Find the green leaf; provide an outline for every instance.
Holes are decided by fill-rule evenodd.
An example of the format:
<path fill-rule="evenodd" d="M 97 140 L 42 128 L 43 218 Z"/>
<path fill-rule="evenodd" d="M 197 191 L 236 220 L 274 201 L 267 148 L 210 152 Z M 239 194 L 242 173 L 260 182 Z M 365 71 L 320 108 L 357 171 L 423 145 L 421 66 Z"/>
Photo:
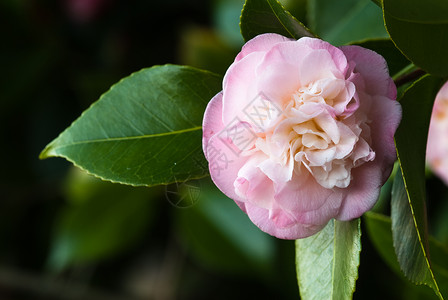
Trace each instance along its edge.
<path fill-rule="evenodd" d="M 410 61 L 398 50 L 390 39 L 371 39 L 373 40 L 368 40 L 354 43 L 355 44 L 374 51 L 383 56 L 387 62 L 389 70 L 391 76 L 396 74 L 410 64 Z"/>
<path fill-rule="evenodd" d="M 361 247 L 361 240 L 360 219 L 345 222 L 331 220 L 323 230 L 313 236 L 303 239 L 296 240 L 296 264 L 300 295 L 304 300 L 313 299 L 351 299 L 355 288 L 356 279 L 358 278 L 358 270 Z"/>
<path fill-rule="evenodd" d="M 190 184 L 186 187 L 191 190 L 179 188 L 179 197 L 183 194 L 195 195 L 197 201 L 182 201 L 196 204 L 186 209 L 175 209 L 176 225 L 180 237 L 189 248 L 193 255 L 200 263 L 209 268 L 230 273 L 253 274 L 254 270 L 258 275 L 270 275 L 271 271 L 274 253 L 274 238 L 261 231 L 251 222 L 247 216 L 234 202 L 217 189 L 210 179 L 201 179 L 200 183 Z M 169 201 L 173 203 L 179 203 L 176 201 Z"/>
<path fill-rule="evenodd" d="M 260 34 L 267 33 L 276 33 L 291 38 L 298 39 L 302 37 L 314 37 L 314 34 L 300 22 L 293 17 L 277 0 L 246 0 L 240 19 L 240 25 L 241 33 L 245 41 L 249 40 Z"/>
<path fill-rule="evenodd" d="M 55 230 L 52 241 L 48 263 L 49 267 L 54 270 L 61 270 L 72 265 L 95 262 L 106 259 L 123 251 L 133 245 L 142 237 L 156 212 L 154 197 L 161 193 L 157 188 L 150 189 L 142 187 L 138 188 L 102 181 L 76 169 L 69 178 L 67 186 L 67 197 L 71 202 L 61 210 L 54 228 Z"/>
<path fill-rule="evenodd" d="M 338 1 L 330 0 L 308 0 L 308 14 L 309 26 L 315 33 L 325 40 L 335 45 L 340 45 L 356 41 L 373 38 L 383 38 L 388 37 L 387 33 L 384 27 L 381 13 L 381 9 L 369 0 L 342 0 Z"/>
<path fill-rule="evenodd" d="M 63 157 L 90 173 L 109 181 L 139 186 L 150 186 L 203 177 L 208 174 L 207 164 L 203 155 L 201 146 L 202 132 L 201 128 L 203 115 L 207 103 L 221 88 L 222 79 L 218 75 L 192 68 L 172 65 L 164 65 L 141 70 L 122 80 L 115 85 L 87 110 L 68 128 L 57 138 L 47 146 L 41 154 L 40 159 L 55 156 Z"/>
<path fill-rule="evenodd" d="M 448 30 L 448 2 L 444 0 L 432 0 L 428 1 L 412 0 L 383 0 L 383 9 L 384 19 L 388 33 L 397 46 L 413 63 L 429 73 L 440 76 L 444 76 L 448 75 L 448 55 L 445 54 L 448 47 L 448 40 L 445 35 Z"/>
<path fill-rule="evenodd" d="M 428 228 L 422 228 L 419 232 L 417 225 L 413 222 L 416 222 L 412 212 L 413 206 L 409 206 L 408 198 L 401 173 L 396 175 L 392 191 L 391 211 L 393 242 L 398 261 L 403 272 L 411 281 L 417 284 L 425 284 L 431 287 L 437 295 L 441 296 L 438 286 L 433 273 L 429 259 L 428 239 L 427 234 L 422 231 Z M 422 236 L 419 234 L 423 232 Z"/>
<path fill-rule="evenodd" d="M 433 102 L 440 87 L 443 82 L 439 79 L 427 75 L 416 81 L 406 92 L 401 99 L 403 114 L 402 120 L 395 136 L 396 146 L 403 178 L 397 175 L 392 191 L 392 228 L 394 235 L 394 245 L 401 268 L 407 277 L 414 282 L 428 284 L 441 297 L 438 287 L 430 267 L 428 247 L 427 221 L 425 199 L 425 156 L 427 135 Z"/>
<path fill-rule="evenodd" d="M 363 217 L 365 222 L 368 235 L 378 252 L 383 259 L 392 270 L 401 277 L 403 276 L 400 266 L 397 260 L 397 256 L 394 249 L 392 234 L 392 225 L 391 218 L 383 215 L 371 212 L 367 212 Z M 439 286 L 442 293 L 448 292 L 448 249 L 443 245 L 432 237 L 430 235 L 429 240 L 429 247 L 431 250 L 432 267 L 438 280 Z M 426 299 L 431 297 L 437 298 L 431 290 L 425 286 L 414 286 L 416 292 L 423 293 L 427 291 L 431 291 L 431 295 L 427 295 Z M 407 257 L 410 261 L 411 257 Z"/>

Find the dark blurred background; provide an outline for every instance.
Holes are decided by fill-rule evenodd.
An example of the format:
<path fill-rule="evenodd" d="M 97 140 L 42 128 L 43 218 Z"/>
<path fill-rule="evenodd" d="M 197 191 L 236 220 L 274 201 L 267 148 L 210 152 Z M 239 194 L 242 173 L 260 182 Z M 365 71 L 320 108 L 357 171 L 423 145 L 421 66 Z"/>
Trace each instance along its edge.
<path fill-rule="evenodd" d="M 243 43 L 238 26 L 243 0 L 167 0 L 161 1 L 125 0 L 3 0 L 0 4 L 0 135 L 1 139 L 0 208 L 0 299 L 244 299 L 249 298 L 272 299 L 299 299 L 294 260 L 294 242 L 275 239 L 259 231 L 236 206 L 233 202 L 220 194 L 207 179 L 169 187 L 135 188 L 100 181 L 78 170 L 62 159 L 38 160 L 39 152 L 117 81 L 142 68 L 165 63 L 186 64 L 223 74 Z M 387 268 L 364 235 L 360 274 L 355 299 L 410 299 L 405 292 L 407 285 Z M 302 21 L 305 15 L 304 1 L 281 1 Z"/>

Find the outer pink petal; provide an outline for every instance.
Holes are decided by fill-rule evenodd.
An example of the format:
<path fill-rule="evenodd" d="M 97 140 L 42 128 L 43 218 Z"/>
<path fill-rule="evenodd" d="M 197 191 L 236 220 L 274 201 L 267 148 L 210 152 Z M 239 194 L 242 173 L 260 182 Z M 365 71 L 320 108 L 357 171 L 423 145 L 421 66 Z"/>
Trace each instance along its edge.
<path fill-rule="evenodd" d="M 250 202 L 260 207 L 270 208 L 274 200 L 274 189 L 273 182 L 260 170 L 258 166 L 267 157 L 263 154 L 259 153 L 252 156 L 238 172 L 238 178 L 235 180 L 234 185 L 236 193 L 241 195 L 241 199 L 245 199 L 244 202 Z"/>
<path fill-rule="evenodd" d="M 313 225 L 325 224 L 332 218 L 338 215 L 342 200 L 342 194 L 338 192 L 338 189 L 327 189 L 318 184 L 312 176 L 303 174 L 299 177 L 296 177 L 291 181 L 279 188 L 275 196 L 278 207 L 285 211 L 290 212 L 293 214 L 296 221 L 303 224 Z"/>
<path fill-rule="evenodd" d="M 342 51 L 338 48 L 325 41 L 321 40 L 317 38 L 312 38 L 304 37 L 299 40 L 300 43 L 304 44 L 310 48 L 315 50 L 318 49 L 322 49 L 328 51 L 332 57 L 334 62 L 339 70 L 343 73 L 347 72 L 348 66 L 347 59 Z"/>
<path fill-rule="evenodd" d="M 212 98 L 209 102 L 205 111 L 202 125 L 203 131 L 203 137 L 202 141 L 203 151 L 206 158 L 207 158 L 207 146 L 209 141 L 212 136 L 221 131 L 224 127 L 222 120 L 222 90 Z"/>
<path fill-rule="evenodd" d="M 235 193 L 233 183 L 237 177 L 238 172 L 245 163 L 248 158 L 237 156 L 219 136 L 220 132 L 225 128 L 222 122 L 222 93 L 218 93 L 209 103 L 205 112 L 203 123 L 203 149 L 205 156 L 209 162 L 209 169 L 211 177 L 217 187 L 229 197 L 233 199 L 237 202 L 241 198 Z"/>
<path fill-rule="evenodd" d="M 226 73 L 224 79 L 223 86 L 224 90 L 223 97 L 223 122 L 226 126 L 237 117 L 241 120 L 248 121 L 248 117 L 244 113 L 245 108 L 255 99 L 259 92 L 254 83 L 256 80 L 256 75 L 255 70 L 265 54 L 261 52 L 253 52 L 237 62 L 233 63 Z"/>
<path fill-rule="evenodd" d="M 270 50 L 275 44 L 288 41 L 292 41 L 292 39 L 289 39 L 281 35 L 272 33 L 262 34 L 257 36 L 250 40 L 243 46 L 241 51 L 234 60 L 239 61 L 247 55 L 253 52 L 266 52 Z"/>
<path fill-rule="evenodd" d="M 345 189 L 341 189 L 345 196 L 342 208 L 337 218 L 340 220 L 348 220 L 359 217 L 365 212 L 373 207 L 376 202 L 379 195 L 380 189 L 389 176 L 396 158 L 396 151 L 393 137 L 401 119 L 401 107 L 397 101 L 379 96 L 374 98 L 375 103 L 372 106 L 371 116 L 372 120 L 370 126 L 372 129 L 372 148 L 375 152 L 375 159 L 356 168 L 352 169 L 352 173 L 353 179 L 350 185 Z"/>
<path fill-rule="evenodd" d="M 267 52 L 262 61 L 259 65 L 256 71 L 257 76 L 256 79 L 257 90 L 261 91 L 272 101 L 282 106 L 282 104 L 291 99 L 291 95 L 297 91 L 300 87 L 299 68 L 303 61 L 304 56 L 310 53 L 311 49 L 297 41 L 298 42 L 280 43 L 274 46 L 271 50 Z"/>
<path fill-rule="evenodd" d="M 304 60 L 299 68 L 300 72 L 300 81 L 302 86 L 307 86 L 307 85 L 320 79 L 330 78 L 335 77 L 340 79 L 344 79 L 344 74 L 338 68 L 330 53 L 326 50 L 322 49 L 318 49 L 306 55 Z"/>
<path fill-rule="evenodd" d="M 285 101 L 289 101 L 292 94 L 297 91 L 300 87 L 306 85 L 311 80 L 307 74 L 307 71 L 312 72 L 312 76 L 316 78 L 317 73 L 327 72 L 329 67 L 323 68 L 326 64 L 334 67 L 328 71 L 338 77 L 342 78 L 348 68 L 347 61 L 342 51 L 328 43 L 319 39 L 311 38 L 301 38 L 295 42 L 283 43 L 279 43 L 274 46 L 266 54 L 259 66 L 257 70 L 258 89 L 264 93 L 272 100 L 280 104 Z M 320 58 L 325 55 L 325 62 L 321 68 Z M 304 66 L 307 70 L 301 71 Z M 319 50 L 323 50 L 321 55 Z M 307 76 L 302 79 L 301 76 Z"/>
<path fill-rule="evenodd" d="M 352 61 L 356 63 L 354 71 L 355 72 L 361 73 L 365 83 L 365 90 L 371 95 L 382 95 L 392 99 L 396 99 L 397 93 L 396 87 L 392 79 L 389 75 L 387 64 L 385 60 L 382 56 L 371 50 L 357 46 L 351 45 L 349 46 L 344 46 L 340 47 L 346 56 L 348 61 Z"/>
<path fill-rule="evenodd" d="M 248 215 L 252 222 L 256 225 L 263 231 L 278 238 L 285 239 L 295 239 L 304 238 L 312 235 L 316 233 L 322 229 L 326 224 L 315 225 L 311 225 L 298 223 L 294 223 L 289 226 L 284 227 L 278 226 L 283 222 L 288 222 L 291 217 L 282 212 L 278 213 L 274 219 L 268 209 L 258 207 L 249 203 L 245 204 L 246 211 Z M 283 221 L 284 218 L 287 221 Z"/>

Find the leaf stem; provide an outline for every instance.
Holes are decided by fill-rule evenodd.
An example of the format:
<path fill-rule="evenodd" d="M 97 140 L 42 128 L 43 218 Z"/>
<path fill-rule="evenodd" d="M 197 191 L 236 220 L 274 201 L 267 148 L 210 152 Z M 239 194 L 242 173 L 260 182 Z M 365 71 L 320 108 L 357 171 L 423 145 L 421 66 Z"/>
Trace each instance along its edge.
<path fill-rule="evenodd" d="M 407 83 L 414 81 L 419 78 L 426 74 L 426 72 L 421 69 L 416 69 L 412 71 L 412 72 L 404 74 L 394 79 L 394 82 L 397 87 L 399 87 Z"/>

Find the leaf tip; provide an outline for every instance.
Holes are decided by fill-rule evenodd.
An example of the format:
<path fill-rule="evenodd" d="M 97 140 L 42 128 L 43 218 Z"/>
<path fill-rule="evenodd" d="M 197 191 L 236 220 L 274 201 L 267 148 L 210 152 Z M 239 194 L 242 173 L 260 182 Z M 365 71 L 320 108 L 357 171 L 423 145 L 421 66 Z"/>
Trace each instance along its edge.
<path fill-rule="evenodd" d="M 40 160 L 46 159 L 48 158 L 57 156 L 57 155 L 54 151 L 54 145 L 53 147 L 54 142 L 54 141 L 50 143 L 40 152 L 39 157 Z"/>

